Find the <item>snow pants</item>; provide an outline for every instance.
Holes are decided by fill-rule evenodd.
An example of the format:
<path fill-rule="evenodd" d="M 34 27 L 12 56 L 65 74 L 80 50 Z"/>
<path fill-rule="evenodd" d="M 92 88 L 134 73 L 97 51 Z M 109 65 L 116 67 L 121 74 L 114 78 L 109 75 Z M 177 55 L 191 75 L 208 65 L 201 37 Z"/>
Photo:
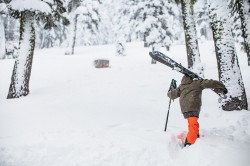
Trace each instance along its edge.
<path fill-rule="evenodd" d="M 198 118 L 196 117 L 189 117 L 187 118 L 188 122 L 188 128 L 187 139 L 188 143 L 193 144 L 194 144 L 199 134 L 199 127 Z"/>

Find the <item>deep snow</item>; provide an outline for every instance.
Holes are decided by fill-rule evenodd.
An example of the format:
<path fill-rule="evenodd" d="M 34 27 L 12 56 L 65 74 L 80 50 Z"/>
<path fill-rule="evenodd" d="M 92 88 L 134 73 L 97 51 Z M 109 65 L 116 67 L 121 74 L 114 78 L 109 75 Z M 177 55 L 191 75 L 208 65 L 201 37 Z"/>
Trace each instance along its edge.
<path fill-rule="evenodd" d="M 175 136 L 187 129 L 186 120 L 181 116 L 178 99 L 172 102 L 167 132 L 163 133 L 169 100 L 166 95 L 171 79 L 176 79 L 179 85 L 182 75 L 159 63 L 155 65 L 150 64 L 151 60 L 148 54 L 149 49 L 143 47 L 142 43 L 127 44 L 127 56 L 123 57 L 115 56 L 115 45 L 79 47 L 75 50 L 76 54 L 72 56 L 64 56 L 64 49 L 60 48 L 44 49 L 35 51 L 30 88 L 30 95 L 17 99 L 6 100 L 13 67 L 15 60 L 0 60 L 0 166 L 111 166 L 223 166 L 248 166 L 250 162 L 250 111 L 242 111 L 224 112 L 218 108 L 217 95 L 210 90 L 204 90 L 203 95 L 203 104 L 199 122 L 202 137 L 193 145 L 187 148 L 181 149 Z M 207 42 L 200 45 L 201 60 L 205 69 L 205 77 L 217 79 L 216 59 L 212 42 Z M 244 82 L 249 102 L 250 96 L 250 73 L 245 54 L 237 50 Z M 172 58 L 186 66 L 185 45 L 178 45 L 171 48 L 169 54 Z M 109 59 L 111 67 L 104 69 L 94 69 L 93 61 L 97 58 Z"/>

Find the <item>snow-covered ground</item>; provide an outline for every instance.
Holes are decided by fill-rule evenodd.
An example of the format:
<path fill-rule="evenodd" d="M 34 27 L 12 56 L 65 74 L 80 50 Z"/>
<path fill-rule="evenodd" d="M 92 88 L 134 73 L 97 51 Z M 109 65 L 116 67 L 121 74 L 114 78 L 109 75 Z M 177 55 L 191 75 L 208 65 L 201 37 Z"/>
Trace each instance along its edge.
<path fill-rule="evenodd" d="M 13 60 L 0 60 L 0 166 L 184 166 L 248 166 L 250 162 L 250 110 L 227 112 L 218 109 L 218 96 L 210 90 L 203 91 L 203 105 L 199 121 L 201 138 L 193 145 L 182 150 L 175 136 L 187 129 L 187 124 L 180 111 L 178 100 L 172 102 L 167 132 L 163 132 L 166 118 L 169 100 L 166 95 L 172 77 L 180 83 L 182 75 L 159 63 L 155 65 L 150 64 L 151 60 L 148 54 L 149 49 L 143 47 L 142 43 L 127 44 L 127 57 L 115 57 L 114 46 L 96 46 L 76 48 L 76 55 L 65 57 L 63 48 L 36 50 L 33 65 L 30 87 L 30 95 L 22 98 L 6 100 L 14 62 Z M 217 79 L 216 60 L 212 41 L 201 44 L 200 50 L 202 61 L 206 67 L 205 74 L 206 78 Z M 240 60 L 241 69 L 248 98 L 250 102 L 250 71 L 247 65 L 246 55 L 238 50 L 238 56 Z M 178 45 L 171 48 L 169 55 L 174 59 L 186 65 L 185 45 Z M 102 69 L 94 68 L 93 61 L 98 58 L 110 59 L 110 68 Z"/>

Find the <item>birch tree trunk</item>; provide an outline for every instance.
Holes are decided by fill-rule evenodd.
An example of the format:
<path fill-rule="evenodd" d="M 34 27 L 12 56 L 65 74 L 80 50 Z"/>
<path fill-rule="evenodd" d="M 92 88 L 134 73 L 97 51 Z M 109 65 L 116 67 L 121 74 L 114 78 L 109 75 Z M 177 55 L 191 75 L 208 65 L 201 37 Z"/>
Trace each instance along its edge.
<path fill-rule="evenodd" d="M 19 49 L 17 58 L 15 62 L 11 80 L 11 83 L 9 88 L 9 92 L 7 97 L 8 99 L 13 98 L 18 98 L 22 96 L 25 96 L 29 94 L 29 84 L 31 73 L 32 63 L 35 44 L 35 36 L 34 19 L 31 12 L 25 11 L 26 12 L 21 12 L 20 31 Z"/>
<path fill-rule="evenodd" d="M 237 110 L 248 109 L 248 105 L 244 86 L 241 73 L 235 48 L 234 40 L 232 36 L 230 19 L 228 15 L 229 15 L 229 10 L 227 6 L 227 1 L 223 0 L 209 0 L 209 15 L 211 22 L 211 24 L 213 35 L 218 68 L 219 80 L 223 82 L 228 90 L 227 99 L 221 99 L 220 103 L 223 110 L 228 111 Z"/>
<path fill-rule="evenodd" d="M 184 28 L 186 44 L 187 57 L 188 61 L 188 67 L 198 74 L 203 77 L 204 75 L 203 68 L 201 65 L 200 55 L 198 46 L 198 42 L 196 29 L 195 20 L 194 22 L 193 7 L 192 0 L 181 0 L 182 12 Z"/>
<path fill-rule="evenodd" d="M 244 42 L 245 48 L 247 54 L 248 62 L 248 66 L 250 66 L 250 2 L 247 0 L 239 0 L 239 14 L 241 21 L 241 25 Z"/>
<path fill-rule="evenodd" d="M 4 59 L 5 57 L 6 52 L 5 41 L 5 34 L 4 21 L 2 16 L 0 14 L 0 59 Z"/>

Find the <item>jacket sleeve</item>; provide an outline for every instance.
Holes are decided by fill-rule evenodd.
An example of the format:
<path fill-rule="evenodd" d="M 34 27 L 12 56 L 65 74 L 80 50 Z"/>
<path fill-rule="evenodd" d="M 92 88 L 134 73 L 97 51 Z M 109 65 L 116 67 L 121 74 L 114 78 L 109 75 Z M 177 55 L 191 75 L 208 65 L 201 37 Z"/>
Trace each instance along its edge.
<path fill-rule="evenodd" d="M 201 83 L 202 88 L 204 89 L 208 88 L 215 89 L 225 89 L 226 88 L 225 85 L 221 82 L 214 80 L 209 80 L 205 79 L 207 80 L 202 80 Z"/>
<path fill-rule="evenodd" d="M 178 88 L 173 90 L 172 90 L 167 93 L 167 96 L 171 99 L 175 99 L 179 97 L 180 97 L 180 89 Z"/>

